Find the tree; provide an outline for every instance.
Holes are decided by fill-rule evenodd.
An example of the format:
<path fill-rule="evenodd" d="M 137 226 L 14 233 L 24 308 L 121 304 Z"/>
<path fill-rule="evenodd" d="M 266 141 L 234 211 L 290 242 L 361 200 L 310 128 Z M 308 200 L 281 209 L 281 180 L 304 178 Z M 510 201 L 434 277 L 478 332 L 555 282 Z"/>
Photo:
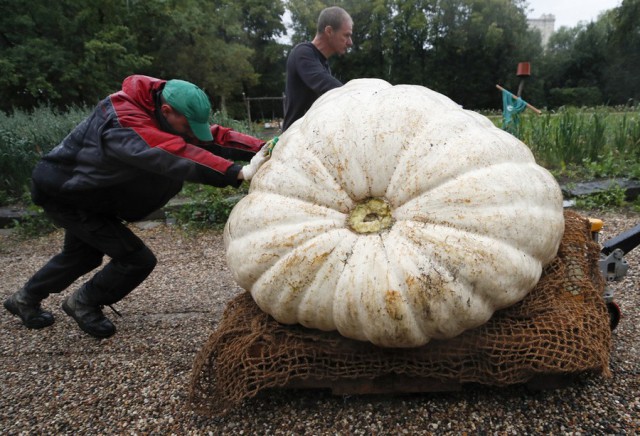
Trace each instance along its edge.
<path fill-rule="evenodd" d="M 434 26 L 428 66 L 429 75 L 424 78 L 433 88 L 449 96 L 455 101 L 469 108 L 500 107 L 500 99 L 496 96 L 495 84 L 501 83 L 511 88 L 515 87 L 515 73 L 518 62 L 525 61 L 535 63 L 541 54 L 538 36 L 528 29 L 524 9 L 524 2 L 516 0 L 459 0 L 448 2 L 444 2 L 444 6 L 436 10 L 433 18 Z"/>
<path fill-rule="evenodd" d="M 611 29 L 609 21 L 602 19 L 586 24 L 581 23 L 573 28 L 562 28 L 551 36 L 548 48 L 545 54 L 545 88 L 548 104 L 553 107 L 565 105 L 595 105 L 602 104 L 603 98 L 602 90 L 604 86 L 604 78 L 603 73 L 606 66 L 607 36 Z"/>
<path fill-rule="evenodd" d="M 62 0 L 58 2 L 39 0 L 24 2 L 13 0 L 3 0 L 0 4 L 0 80 L 0 91 L 3 96 L 0 109 L 8 111 L 15 107 L 28 109 L 40 104 L 50 104 L 63 108 L 72 104 L 94 103 L 119 82 L 124 75 L 149 64 L 149 58 L 137 52 L 134 37 L 122 23 L 121 2 L 112 0 L 88 4 L 80 0 Z"/>
<path fill-rule="evenodd" d="M 167 78 L 180 78 L 197 83 L 224 106 L 225 98 L 242 91 L 244 84 L 257 84 L 258 76 L 251 63 L 254 52 L 248 45 L 243 26 L 243 9 L 233 0 L 103 0 L 97 3 L 78 0 L 62 0 L 55 2 L 40 0 L 25 2 L 14 0 L 1 0 L 0 6 L 0 90 L 3 96 L 0 109 L 7 111 L 16 108 L 28 109 L 41 104 L 50 104 L 61 108 L 74 104 L 94 104 L 101 98 L 118 88 L 126 75 L 138 73 Z"/>
<path fill-rule="evenodd" d="M 613 27 L 607 48 L 607 59 L 604 74 L 606 80 L 605 89 L 609 104 L 625 104 L 629 102 L 637 104 L 640 100 L 640 77 L 638 73 L 640 69 L 640 0 L 623 0 L 622 4 L 611 12 L 610 17 L 613 23 Z"/>
<path fill-rule="evenodd" d="M 278 37 L 284 34 L 286 30 L 282 20 L 285 11 L 283 2 L 279 0 L 241 0 L 239 3 L 243 19 L 242 26 L 245 36 L 245 44 L 253 50 L 253 55 L 250 60 L 252 65 L 259 77 L 257 83 L 244 83 L 244 91 L 246 96 L 255 97 L 280 97 L 284 91 L 285 83 L 286 45 L 277 41 Z M 267 107 L 269 115 L 281 116 L 283 111 L 281 100 L 263 101 L 260 105 L 253 105 L 259 109 L 252 116 L 253 120 L 266 114 L 261 110 Z"/>
<path fill-rule="evenodd" d="M 312 40 L 316 32 L 317 17 L 323 8 L 334 5 L 345 7 L 341 2 L 333 2 L 326 0 L 286 0 L 286 6 L 289 11 L 291 16 L 293 33 L 292 38 L 292 45 L 302 42 Z"/>
<path fill-rule="evenodd" d="M 253 51 L 244 44 L 241 22 L 241 10 L 234 0 L 175 0 L 163 8 L 164 12 L 160 17 L 164 27 L 155 33 L 155 39 L 147 49 L 154 58 L 152 68 L 160 77 L 178 78 L 198 84 L 212 97 L 217 97 L 221 109 L 226 110 L 226 99 L 235 92 L 241 92 L 243 82 L 256 83 L 257 76 L 250 62 Z"/>
<path fill-rule="evenodd" d="M 573 28 L 562 28 L 551 36 L 548 48 L 544 56 L 544 81 L 548 102 L 551 106 L 572 105 L 623 104 L 640 100 L 640 79 L 635 72 L 640 68 L 640 0 L 624 0 L 620 7 L 612 9 L 600 15 L 596 21 L 588 23 L 581 23 Z"/>

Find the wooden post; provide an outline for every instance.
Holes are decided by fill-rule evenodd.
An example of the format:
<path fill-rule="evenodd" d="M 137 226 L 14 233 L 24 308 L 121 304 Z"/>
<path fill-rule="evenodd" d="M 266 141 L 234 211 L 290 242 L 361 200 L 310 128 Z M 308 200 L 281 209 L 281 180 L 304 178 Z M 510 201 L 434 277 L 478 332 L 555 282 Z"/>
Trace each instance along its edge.
<path fill-rule="evenodd" d="M 253 131 L 252 126 L 252 122 L 250 108 L 250 99 L 246 97 L 245 93 L 243 91 L 242 96 L 243 94 L 243 99 L 245 103 L 247 110 L 248 119 L 249 129 L 251 133 Z"/>

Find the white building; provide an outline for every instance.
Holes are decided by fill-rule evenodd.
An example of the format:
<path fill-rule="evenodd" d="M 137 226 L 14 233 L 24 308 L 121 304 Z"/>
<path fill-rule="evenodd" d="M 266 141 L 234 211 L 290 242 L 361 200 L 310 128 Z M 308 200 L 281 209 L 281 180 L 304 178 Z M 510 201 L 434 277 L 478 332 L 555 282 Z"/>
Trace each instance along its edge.
<path fill-rule="evenodd" d="M 527 21 L 530 28 L 539 30 L 541 34 L 542 40 L 542 45 L 546 46 L 548 42 L 550 37 L 553 33 L 555 29 L 555 16 L 552 14 L 542 14 L 540 18 L 528 18 Z"/>

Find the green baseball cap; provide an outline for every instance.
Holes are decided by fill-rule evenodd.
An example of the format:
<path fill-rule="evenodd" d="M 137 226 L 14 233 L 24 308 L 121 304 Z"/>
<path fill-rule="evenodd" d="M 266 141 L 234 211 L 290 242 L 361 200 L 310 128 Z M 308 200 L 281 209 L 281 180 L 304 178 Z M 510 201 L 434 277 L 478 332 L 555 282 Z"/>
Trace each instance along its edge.
<path fill-rule="evenodd" d="M 181 80 L 174 79 L 166 82 L 162 95 L 166 102 L 186 117 L 193 132 L 200 141 L 211 141 L 213 138 L 210 130 L 209 117 L 211 110 L 210 102 L 205 92 L 195 85 L 189 82 Z"/>

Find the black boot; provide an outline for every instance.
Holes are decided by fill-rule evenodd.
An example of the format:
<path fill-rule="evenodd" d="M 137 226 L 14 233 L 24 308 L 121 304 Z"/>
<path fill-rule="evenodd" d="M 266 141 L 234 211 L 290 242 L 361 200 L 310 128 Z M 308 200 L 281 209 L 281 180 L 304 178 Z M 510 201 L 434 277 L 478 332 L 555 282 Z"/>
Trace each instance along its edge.
<path fill-rule="evenodd" d="M 41 299 L 29 295 L 24 288 L 7 298 L 4 302 L 4 307 L 11 313 L 19 317 L 27 328 L 35 329 L 39 329 L 50 326 L 55 322 L 52 313 L 43 310 L 40 305 Z"/>
<path fill-rule="evenodd" d="M 92 301 L 91 297 L 87 295 L 86 287 L 83 286 L 70 296 L 62 303 L 62 307 L 66 314 L 72 317 L 77 323 L 81 329 L 92 336 L 101 339 L 111 337 L 116 331 L 116 327 L 109 319 L 104 316 L 101 305 Z"/>

